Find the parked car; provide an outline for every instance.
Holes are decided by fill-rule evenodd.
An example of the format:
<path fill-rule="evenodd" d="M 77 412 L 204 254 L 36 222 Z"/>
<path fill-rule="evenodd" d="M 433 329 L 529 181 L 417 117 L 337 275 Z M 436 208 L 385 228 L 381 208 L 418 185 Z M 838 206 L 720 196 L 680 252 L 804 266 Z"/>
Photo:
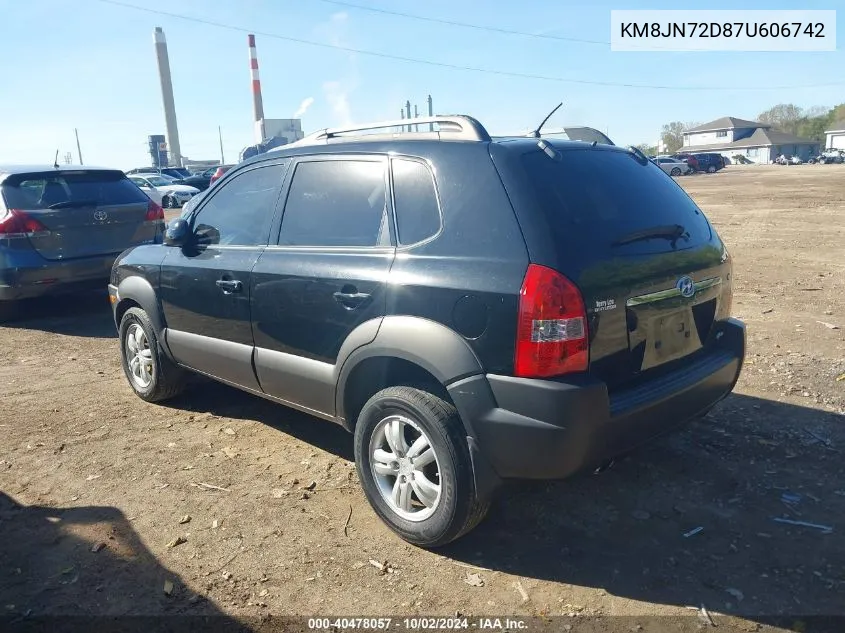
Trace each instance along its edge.
<path fill-rule="evenodd" d="M 177 180 L 176 183 L 194 187 L 201 191 L 206 190 L 210 185 L 211 174 L 207 175 L 204 172 L 199 174 L 196 174 Z"/>
<path fill-rule="evenodd" d="M 611 145 L 544 138 L 491 138 L 481 123 L 467 116 L 432 117 L 440 125 L 439 140 L 413 133 L 366 134 L 400 127 L 398 121 L 321 132 L 239 164 L 186 214 L 168 224 L 164 245 L 129 250 L 115 263 L 109 288 L 124 372 L 134 393 L 150 403 L 172 398 L 186 386 L 186 372 L 195 372 L 339 424 L 352 433 L 358 477 L 373 509 L 400 537 L 420 546 L 440 546 L 471 530 L 484 516 L 494 492 L 504 478 L 556 479 L 598 466 L 684 421 L 703 416 L 733 389 L 744 359 L 745 325 L 731 318 L 732 261 L 721 239 L 694 201 L 640 152 Z"/>
<path fill-rule="evenodd" d="M 822 164 L 837 164 L 845 161 L 845 151 L 833 148 L 828 148 L 818 156 L 818 162 Z"/>
<path fill-rule="evenodd" d="M 148 195 L 162 206 L 169 208 L 175 208 L 180 207 L 192 198 L 195 194 L 199 193 L 199 188 L 181 184 L 176 181 L 157 174 L 133 174 L 128 177 Z"/>
<path fill-rule="evenodd" d="M 209 182 L 209 186 L 214 184 L 218 180 L 228 171 L 234 166 L 230 165 L 221 165 L 215 169 L 210 177 Z"/>
<path fill-rule="evenodd" d="M 699 165 L 697 158 L 693 155 L 688 153 L 676 153 L 673 157 L 686 163 L 690 167 L 692 171 L 698 171 Z"/>
<path fill-rule="evenodd" d="M 126 172 L 127 175 L 142 174 L 157 174 L 167 176 L 176 179 L 180 179 L 188 177 L 192 175 L 190 171 L 186 168 L 164 168 L 149 167 L 145 168 L 137 168 Z"/>
<path fill-rule="evenodd" d="M 698 162 L 698 170 L 708 173 L 713 173 L 726 167 L 724 158 L 721 154 L 713 153 L 695 153 L 694 155 Z"/>
<path fill-rule="evenodd" d="M 129 247 L 161 241 L 164 230 L 163 210 L 140 191 L 120 171 L 87 167 L 34 167 L 0 166 L 0 318 L 9 318 L 15 313 L 19 300 L 44 295 L 72 292 L 81 288 L 101 287 L 108 281 L 112 263 L 119 253 Z"/>
<path fill-rule="evenodd" d="M 657 165 L 666 173 L 675 177 L 692 172 L 694 170 L 684 161 L 671 157 L 657 157 L 652 161 Z"/>

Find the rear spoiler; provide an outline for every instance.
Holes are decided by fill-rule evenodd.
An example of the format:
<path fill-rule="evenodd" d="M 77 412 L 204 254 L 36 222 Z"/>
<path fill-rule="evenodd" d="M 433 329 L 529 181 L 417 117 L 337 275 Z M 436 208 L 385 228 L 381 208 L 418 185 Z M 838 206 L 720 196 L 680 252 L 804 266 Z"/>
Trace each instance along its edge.
<path fill-rule="evenodd" d="M 568 140 L 609 145 L 615 145 L 608 136 L 596 129 L 588 127 L 576 126 L 578 127 L 567 127 L 544 130 L 541 135 L 542 137 L 555 136 L 565 136 Z"/>

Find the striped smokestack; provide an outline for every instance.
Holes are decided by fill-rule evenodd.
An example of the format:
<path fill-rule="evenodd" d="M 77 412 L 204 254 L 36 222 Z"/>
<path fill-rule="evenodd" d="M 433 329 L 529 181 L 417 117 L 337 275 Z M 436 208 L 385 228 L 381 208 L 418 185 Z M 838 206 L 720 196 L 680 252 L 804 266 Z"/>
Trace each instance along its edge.
<path fill-rule="evenodd" d="M 264 141 L 264 119 L 263 102 L 261 92 L 255 37 L 253 34 L 249 34 L 248 39 L 251 77 L 252 82 L 253 100 L 255 130 L 256 142 L 260 143 Z"/>

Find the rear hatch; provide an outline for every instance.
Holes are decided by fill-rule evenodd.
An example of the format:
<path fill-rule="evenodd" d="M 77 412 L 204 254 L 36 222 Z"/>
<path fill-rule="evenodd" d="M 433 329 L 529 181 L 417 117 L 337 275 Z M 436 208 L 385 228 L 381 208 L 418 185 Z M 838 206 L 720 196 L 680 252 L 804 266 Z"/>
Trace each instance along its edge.
<path fill-rule="evenodd" d="M 3 181 L 0 191 L 7 208 L 18 210 L 42 225 L 46 230 L 31 234 L 29 240 L 34 249 L 48 260 L 62 260 L 101 255 L 116 254 L 131 246 L 152 241 L 160 230 L 160 222 L 146 221 L 151 200 L 118 170 L 81 170 L 66 170 L 12 175 Z"/>
<path fill-rule="evenodd" d="M 523 206 L 515 204 L 533 262 L 559 270 L 579 287 L 586 305 L 590 343 L 590 373 L 606 382 L 611 389 L 683 361 L 700 351 L 707 342 L 715 319 L 723 317 L 730 304 L 729 260 L 717 235 L 693 200 L 665 172 L 639 154 L 605 146 L 550 145 L 544 150 L 535 144 L 510 165 L 522 173 Z M 536 227 L 526 231 L 526 224 Z"/>

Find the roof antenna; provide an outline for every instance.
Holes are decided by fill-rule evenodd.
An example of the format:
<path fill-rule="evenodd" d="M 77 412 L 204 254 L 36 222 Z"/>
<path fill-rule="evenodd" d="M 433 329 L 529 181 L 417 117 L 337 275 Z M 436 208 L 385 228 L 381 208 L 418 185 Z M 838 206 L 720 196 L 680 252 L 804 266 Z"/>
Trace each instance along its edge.
<path fill-rule="evenodd" d="M 563 102 L 561 102 L 545 117 L 538 127 L 528 134 L 526 136 L 533 138 L 541 138 L 540 132 L 542 128 L 546 123 L 554 114 L 555 112 L 563 106 Z"/>
<path fill-rule="evenodd" d="M 55 169 L 59 169 L 60 167 L 58 162 L 59 150 L 57 149 L 54 161 L 54 165 L 53 165 Z"/>

